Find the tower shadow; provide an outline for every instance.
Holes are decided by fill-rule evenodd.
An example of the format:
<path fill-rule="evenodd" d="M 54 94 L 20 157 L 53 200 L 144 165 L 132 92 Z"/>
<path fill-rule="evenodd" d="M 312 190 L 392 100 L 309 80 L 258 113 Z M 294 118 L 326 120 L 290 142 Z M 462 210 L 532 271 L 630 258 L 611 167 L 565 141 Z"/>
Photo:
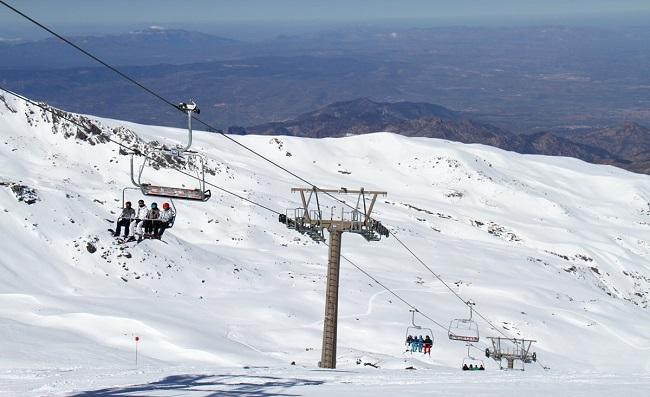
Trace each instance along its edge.
<path fill-rule="evenodd" d="M 289 394 L 289 389 L 300 386 L 313 386 L 323 384 L 323 381 L 293 378 L 286 378 L 266 376 L 244 375 L 202 375 L 184 374 L 168 376 L 158 381 L 142 384 L 77 392 L 69 397 L 141 397 L 166 395 L 165 391 L 175 396 L 220 397 L 241 397 L 300 396 L 300 394 Z"/>

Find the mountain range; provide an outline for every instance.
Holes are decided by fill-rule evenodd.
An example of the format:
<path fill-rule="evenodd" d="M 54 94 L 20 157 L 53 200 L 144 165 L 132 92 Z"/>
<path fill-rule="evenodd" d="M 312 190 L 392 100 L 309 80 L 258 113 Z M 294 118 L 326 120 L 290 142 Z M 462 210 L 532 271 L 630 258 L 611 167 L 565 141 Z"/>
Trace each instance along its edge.
<path fill-rule="evenodd" d="M 192 148 L 206 157 L 206 180 L 213 185 L 210 201 L 175 201 L 176 221 L 160 240 L 122 243 L 109 233 L 125 201 L 161 204 L 166 198 L 145 196 L 133 186 L 129 159 L 122 147 L 144 152 L 186 143 L 188 131 L 69 113 L 0 94 L 0 329 L 2 340 L 0 396 L 260 396 L 283 395 L 362 397 L 423 396 L 439 389 L 451 397 L 512 394 L 514 387 L 532 397 L 555 395 L 644 396 L 650 381 L 648 326 L 650 298 L 650 177 L 571 158 L 523 155 L 488 146 L 385 133 L 365 134 L 332 139 L 252 135 L 230 137 L 276 164 L 278 168 L 216 134 L 196 130 Z M 392 236 L 371 243 L 358 234 L 345 233 L 342 241 L 338 322 L 337 371 L 319 369 L 328 256 L 328 247 L 278 221 L 278 217 L 304 205 L 292 187 L 326 186 L 388 191 L 374 203 L 373 216 L 392 231 Z M 526 371 L 500 372 L 498 363 L 484 355 L 494 335 L 533 339 L 537 361 L 526 364 Z M 169 155 L 169 161 L 145 168 L 141 181 L 190 188 L 196 185 L 193 165 Z M 465 300 L 476 302 L 474 316 L 481 337 L 469 353 L 465 343 L 448 339 L 450 322 L 470 316 Z M 412 321 L 435 338 L 431 356 L 405 351 L 405 338 Z M 321 194 L 310 205 L 319 205 L 324 216 L 352 218 L 341 203 Z M 457 115 L 426 105 L 400 111 L 384 108 L 388 120 L 404 112 L 416 117 L 436 112 L 452 121 Z M 460 371 L 465 360 L 486 364 L 483 373 Z M 336 197 L 362 209 L 356 195 L 342 193 Z M 289 176 L 286 170 L 297 172 L 305 181 Z"/>
<path fill-rule="evenodd" d="M 394 103 L 376 102 L 366 98 L 360 98 L 355 100 L 334 103 L 312 112 L 306 113 L 294 119 L 281 122 L 266 123 L 245 128 L 231 127 L 229 132 L 241 134 L 282 135 L 316 138 L 349 136 L 379 131 L 393 132 L 404 136 L 438 138 L 465 143 L 480 143 L 519 153 L 572 157 L 599 164 L 610 164 L 636 172 L 650 173 L 650 129 L 634 123 L 628 123 L 619 128 L 609 128 L 571 134 L 555 134 L 547 131 L 531 134 L 516 134 L 492 125 L 472 120 L 471 114 L 453 111 L 444 107 L 427 103 L 399 102 Z"/>
<path fill-rule="evenodd" d="M 115 65 L 139 65 L 176 64 L 213 61 L 225 55 L 231 57 L 236 56 L 246 45 L 236 40 L 198 32 L 152 26 L 147 28 L 118 34 L 95 36 L 79 36 L 70 38 L 75 43 L 92 52 L 101 58 L 110 59 Z M 36 70 L 95 66 L 96 62 L 84 56 L 57 38 L 49 38 L 43 40 L 24 42 L 0 42 L 1 69 L 9 69 Z"/>
<path fill-rule="evenodd" d="M 557 26 L 494 28 L 446 27 L 417 29 L 376 26 L 289 37 L 264 36 L 257 41 L 248 41 L 233 30 L 222 30 L 217 35 L 156 27 L 111 35 L 69 37 L 76 43 L 176 103 L 193 99 L 202 107 L 202 118 L 219 129 L 234 125 L 247 126 L 291 119 L 332 103 L 366 97 L 379 102 L 428 102 L 467 112 L 473 120 L 494 125 L 518 134 L 550 131 L 557 133 L 583 131 L 621 125 L 628 120 L 650 126 L 650 115 L 647 111 L 650 59 L 649 28 L 576 28 Z M 184 120 L 135 87 L 131 87 L 107 69 L 57 40 L 50 39 L 27 43 L 0 42 L 0 73 L 3 86 L 69 111 L 147 124 L 182 127 Z"/>

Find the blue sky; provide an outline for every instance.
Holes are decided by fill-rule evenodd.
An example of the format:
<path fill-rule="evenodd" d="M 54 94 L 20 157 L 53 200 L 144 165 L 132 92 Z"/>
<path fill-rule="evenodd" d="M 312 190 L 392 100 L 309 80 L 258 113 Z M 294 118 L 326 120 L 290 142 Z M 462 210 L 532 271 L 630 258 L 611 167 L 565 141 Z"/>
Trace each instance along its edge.
<path fill-rule="evenodd" d="M 626 15 L 650 14 L 650 0 L 457 0 L 449 1 L 427 0 L 198 0 L 191 1 L 169 0 L 6 0 L 11 4 L 48 24 L 69 34 L 121 31 L 129 28 L 156 25 L 191 28 L 199 26 L 249 24 L 307 24 L 312 21 L 347 23 L 358 21 L 372 22 L 388 19 L 427 19 L 439 24 L 450 23 L 501 23 L 508 24 L 519 21 L 533 23 L 546 20 L 552 22 L 555 16 L 578 22 L 582 19 L 614 17 L 623 22 Z M 38 32 L 4 7 L 0 7 L 0 37 L 21 36 L 34 36 Z"/>

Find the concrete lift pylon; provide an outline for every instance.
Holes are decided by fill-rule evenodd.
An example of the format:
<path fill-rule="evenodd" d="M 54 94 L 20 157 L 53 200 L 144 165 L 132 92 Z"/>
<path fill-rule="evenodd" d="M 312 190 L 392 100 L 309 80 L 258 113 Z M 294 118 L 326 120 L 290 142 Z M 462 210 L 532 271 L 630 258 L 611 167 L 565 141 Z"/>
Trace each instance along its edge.
<path fill-rule="evenodd" d="M 378 221 L 371 218 L 372 211 L 379 195 L 385 196 L 387 193 L 383 191 L 350 190 L 345 188 L 335 189 L 321 189 L 314 187 L 310 188 L 291 188 L 292 192 L 299 192 L 303 206 L 289 210 L 279 216 L 279 221 L 288 227 L 308 236 L 317 242 L 325 242 L 323 230 L 327 230 L 329 234 L 329 245 L 325 308 L 321 361 L 318 367 L 336 369 L 338 299 L 342 233 L 347 232 L 360 234 L 368 241 L 379 241 L 382 236 L 389 237 L 389 230 Z M 334 213 L 335 206 L 331 208 L 329 219 L 323 216 L 318 196 L 319 192 L 330 194 L 358 194 L 356 206 L 346 212 L 346 207 L 342 207 L 340 215 Z M 311 210 L 312 198 L 315 202 L 315 209 Z"/>

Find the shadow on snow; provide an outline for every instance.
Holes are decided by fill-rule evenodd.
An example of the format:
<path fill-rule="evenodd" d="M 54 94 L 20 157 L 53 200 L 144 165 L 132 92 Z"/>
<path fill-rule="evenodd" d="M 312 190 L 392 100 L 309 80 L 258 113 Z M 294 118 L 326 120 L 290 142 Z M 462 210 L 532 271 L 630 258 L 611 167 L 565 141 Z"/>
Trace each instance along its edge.
<path fill-rule="evenodd" d="M 286 393 L 290 387 L 319 385 L 325 382 L 315 380 L 244 375 L 174 375 L 151 383 L 78 392 L 70 397 L 121 397 L 136 396 L 141 397 L 148 396 L 147 391 L 157 396 L 165 396 L 167 392 L 174 396 L 229 397 L 260 397 L 283 396 L 299 396 L 299 395 Z"/>

